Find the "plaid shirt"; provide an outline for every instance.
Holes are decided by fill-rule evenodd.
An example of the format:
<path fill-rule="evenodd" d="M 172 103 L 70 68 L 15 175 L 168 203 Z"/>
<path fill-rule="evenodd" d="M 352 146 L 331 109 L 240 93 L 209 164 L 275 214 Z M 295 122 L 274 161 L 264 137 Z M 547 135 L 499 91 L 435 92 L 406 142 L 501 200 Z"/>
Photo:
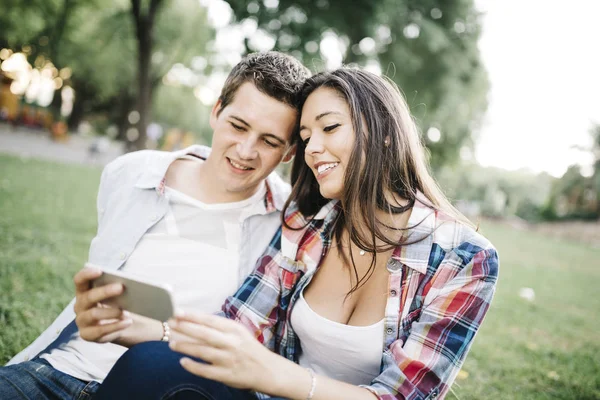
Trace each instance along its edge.
<path fill-rule="evenodd" d="M 389 272 L 388 295 L 385 313 L 384 350 L 379 374 L 366 388 L 382 400 L 401 399 L 432 399 L 444 397 L 458 373 L 492 300 L 498 276 L 498 255 L 490 242 L 470 228 L 454 221 L 444 214 L 433 210 L 416 201 L 409 220 L 408 241 L 424 239 L 416 243 L 397 247 L 386 266 Z M 278 231 L 254 270 L 234 296 L 228 298 L 222 309 L 226 317 L 239 321 L 254 333 L 257 339 L 270 349 L 297 363 L 302 347 L 289 322 L 294 304 L 311 279 L 331 244 L 332 223 L 341 209 L 337 201 L 330 201 L 310 222 L 292 206 L 285 217 L 288 225 L 303 229 L 295 231 L 284 227 Z"/>

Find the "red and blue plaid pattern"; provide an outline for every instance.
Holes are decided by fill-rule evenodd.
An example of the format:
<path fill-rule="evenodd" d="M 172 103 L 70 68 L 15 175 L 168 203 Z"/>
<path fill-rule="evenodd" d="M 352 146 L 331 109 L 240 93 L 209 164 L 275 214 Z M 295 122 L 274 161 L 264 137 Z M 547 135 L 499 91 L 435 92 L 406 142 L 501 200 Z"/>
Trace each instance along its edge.
<path fill-rule="evenodd" d="M 387 265 L 390 274 L 388 296 L 385 314 L 385 341 L 380 373 L 366 388 L 382 400 L 443 398 L 459 371 L 492 300 L 498 276 L 498 255 L 490 242 L 472 229 L 452 220 L 443 213 L 433 210 L 417 199 L 409 220 L 408 241 L 423 240 L 396 248 Z M 313 218 L 308 220 L 292 207 L 286 215 L 287 225 L 303 229 L 293 230 L 284 227 L 278 231 L 252 273 L 234 296 L 228 298 L 222 309 L 226 317 L 239 321 L 254 333 L 258 340 L 270 349 L 289 359 L 297 362 L 300 350 L 299 341 L 289 323 L 292 309 L 301 292 L 308 284 L 331 243 L 331 225 L 340 211 L 338 202 L 332 200 Z"/>

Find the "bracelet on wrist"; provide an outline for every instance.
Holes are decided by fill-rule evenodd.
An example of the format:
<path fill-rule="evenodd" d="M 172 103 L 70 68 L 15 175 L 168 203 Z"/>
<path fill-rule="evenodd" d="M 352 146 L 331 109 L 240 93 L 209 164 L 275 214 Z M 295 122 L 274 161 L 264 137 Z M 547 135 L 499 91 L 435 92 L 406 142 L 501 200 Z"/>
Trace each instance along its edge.
<path fill-rule="evenodd" d="M 170 327 L 168 323 L 169 322 L 163 321 L 165 322 L 162 322 L 163 331 L 163 335 L 161 339 L 161 341 L 165 342 L 169 342 L 170 336 L 171 330 L 170 332 Z"/>
<path fill-rule="evenodd" d="M 316 376 L 313 370 L 309 368 L 306 368 L 310 375 L 311 379 L 311 387 L 309 392 L 306 398 L 306 400 L 312 400 L 313 397 L 315 392 L 317 380 L 316 382 Z"/>

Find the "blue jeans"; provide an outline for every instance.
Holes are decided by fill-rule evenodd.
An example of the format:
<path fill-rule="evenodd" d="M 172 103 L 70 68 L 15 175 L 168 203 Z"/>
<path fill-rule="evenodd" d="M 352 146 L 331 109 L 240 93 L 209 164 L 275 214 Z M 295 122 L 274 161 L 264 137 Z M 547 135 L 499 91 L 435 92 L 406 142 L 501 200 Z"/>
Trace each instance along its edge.
<path fill-rule="evenodd" d="M 99 384 L 95 381 L 87 382 L 80 380 L 53 368 L 45 359 L 37 359 L 9 366 L 0 367 L 0 399 L 73 399 L 84 400 L 91 399 L 98 388 Z"/>
<path fill-rule="evenodd" d="M 143 399 L 180 400 L 256 400 L 256 396 L 250 391 L 231 388 L 224 384 L 199 377 L 192 374 L 183 369 L 178 362 L 184 355 L 171 351 L 166 342 L 147 342 L 133 347 L 120 358 L 104 381 L 93 400 Z"/>

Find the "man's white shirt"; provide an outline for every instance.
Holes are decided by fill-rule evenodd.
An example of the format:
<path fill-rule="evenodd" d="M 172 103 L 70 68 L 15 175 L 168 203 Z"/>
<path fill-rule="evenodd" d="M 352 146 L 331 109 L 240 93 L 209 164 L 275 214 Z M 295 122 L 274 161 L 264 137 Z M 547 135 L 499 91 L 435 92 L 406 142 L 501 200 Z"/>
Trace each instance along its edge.
<path fill-rule="evenodd" d="M 167 187 L 165 193 L 170 202 L 166 215 L 142 237 L 122 269 L 126 273 L 150 281 L 169 284 L 173 289 L 175 306 L 184 311 L 214 313 L 219 310 L 227 296 L 234 294 L 240 280 L 238 265 L 242 223 L 248 216 L 265 212 L 264 200 L 266 189 L 264 183 L 253 196 L 240 202 L 211 204 L 205 204 L 183 193 Z M 117 360 L 128 349 L 112 343 L 100 345 L 85 341 L 78 335 L 62 346 L 42 356 L 55 368 L 74 377 L 87 381 L 94 380 L 101 383 Z"/>

